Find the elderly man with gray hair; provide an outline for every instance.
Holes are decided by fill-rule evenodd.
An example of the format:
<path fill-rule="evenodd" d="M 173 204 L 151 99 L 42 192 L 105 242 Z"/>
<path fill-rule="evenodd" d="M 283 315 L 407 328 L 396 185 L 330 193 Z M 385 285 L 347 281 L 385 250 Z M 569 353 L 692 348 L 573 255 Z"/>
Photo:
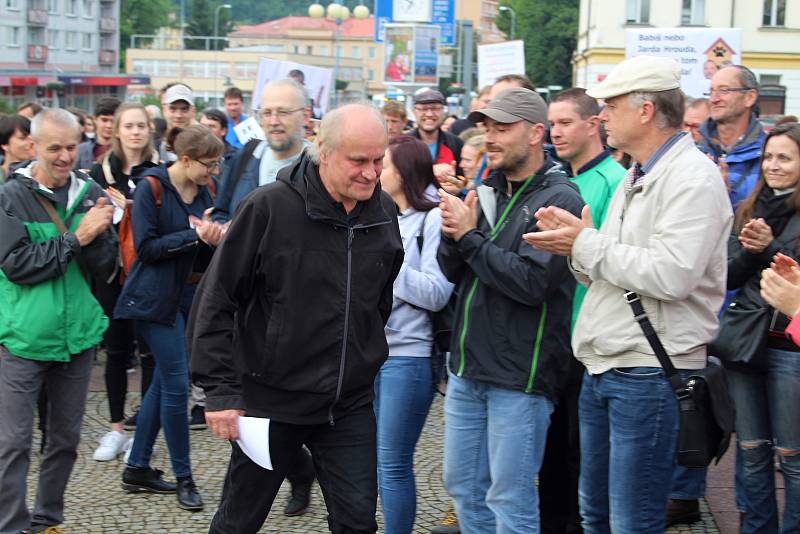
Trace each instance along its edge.
<path fill-rule="evenodd" d="M 76 458 L 95 347 L 100 343 L 109 321 L 91 291 L 92 277 L 107 280 L 117 265 L 117 236 L 111 227 L 113 206 L 100 187 L 83 174 L 73 170 L 81 134 L 76 117 L 64 109 L 48 109 L 35 116 L 30 127 L 37 159 L 18 169 L 0 191 L 0 292 L 3 302 L 0 308 L 0 499 L 0 532 L 41 532 L 64 521 L 64 492 Z M 34 409 L 40 391 L 46 388 L 49 399 L 48 436 L 39 472 L 38 488 L 32 514 L 26 506 L 26 480 L 30 464 Z"/>
<path fill-rule="evenodd" d="M 376 375 L 389 353 L 384 330 L 392 306 L 393 282 L 402 264 L 403 248 L 394 201 L 378 186 L 388 137 L 381 113 L 368 105 L 351 104 L 327 113 L 323 119 L 315 144 L 291 165 L 279 172 L 277 181 L 260 188 L 242 202 L 197 291 L 189 323 L 190 365 L 194 381 L 206 391 L 206 418 L 212 433 L 231 442 L 232 452 L 220 506 L 212 522 L 210 533 L 253 534 L 261 528 L 280 486 L 302 445 L 309 447 L 329 513 L 328 522 L 332 533 L 376 533 L 377 470 L 376 423 L 372 405 Z M 243 424 L 254 419 L 269 425 L 268 449 L 272 469 L 264 469 L 237 441 Z"/>
<path fill-rule="evenodd" d="M 632 155 L 635 162 L 610 202 L 602 227 L 594 229 L 587 205 L 581 219 L 556 208 L 545 208 L 536 213 L 540 231 L 523 236 L 535 248 L 567 256 L 578 281 L 589 287 L 574 329 L 572 343 L 574 354 L 586 367 L 579 403 L 581 446 L 580 505 L 585 533 L 651 534 L 663 532 L 678 430 L 678 407 L 673 390 L 626 299 L 626 291 L 636 292 L 675 368 L 683 375 L 706 366 L 706 347 L 717 330 L 717 314 L 725 296 L 727 243 L 733 216 L 717 166 L 697 149 L 688 133 L 681 131 L 684 98 L 680 88 L 680 66 L 672 59 L 640 56 L 621 62 L 602 83 L 587 92 L 592 97 L 606 99 L 602 115 L 611 145 Z"/>

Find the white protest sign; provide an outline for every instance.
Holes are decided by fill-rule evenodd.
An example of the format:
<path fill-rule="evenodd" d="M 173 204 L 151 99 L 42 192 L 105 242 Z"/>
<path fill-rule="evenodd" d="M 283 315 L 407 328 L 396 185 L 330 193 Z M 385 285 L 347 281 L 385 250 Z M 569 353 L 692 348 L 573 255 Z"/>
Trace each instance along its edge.
<path fill-rule="evenodd" d="M 520 74 L 525 75 L 525 59 L 523 41 L 517 40 L 505 42 L 478 46 L 478 88 L 493 84 L 498 77 L 509 74 Z"/>
<path fill-rule="evenodd" d="M 681 89 L 688 95 L 695 98 L 703 97 L 710 87 L 710 78 L 724 65 L 741 63 L 741 29 L 731 28 L 637 28 L 626 30 L 626 58 L 642 55 L 669 57 L 677 61 L 682 67 Z"/>
<path fill-rule="evenodd" d="M 263 130 L 255 117 L 251 116 L 245 120 L 234 126 L 234 131 L 242 145 L 246 144 L 251 139 L 256 139 L 265 140 L 265 136 Z"/>
<path fill-rule="evenodd" d="M 258 107 L 263 87 L 270 81 L 281 79 L 292 79 L 304 86 L 312 102 L 312 117 L 319 118 L 327 111 L 330 91 L 333 84 L 332 73 L 330 69 L 286 61 L 282 61 L 266 58 L 262 58 L 259 62 L 255 88 L 253 94 L 253 106 Z"/>

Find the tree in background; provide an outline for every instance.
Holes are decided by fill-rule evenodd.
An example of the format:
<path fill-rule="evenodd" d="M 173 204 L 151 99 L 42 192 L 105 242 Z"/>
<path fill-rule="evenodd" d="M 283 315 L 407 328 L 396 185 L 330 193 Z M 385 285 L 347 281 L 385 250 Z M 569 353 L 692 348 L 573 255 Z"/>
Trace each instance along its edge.
<path fill-rule="evenodd" d="M 308 6 L 316 2 L 326 6 L 333 0 L 320 1 L 316 0 L 235 0 L 230 2 L 233 6 L 232 18 L 238 22 L 249 24 L 257 24 L 287 16 L 308 16 Z M 337 0 L 338 4 L 343 4 L 351 9 L 363 2 L 359 0 Z M 363 4 L 368 6 L 371 12 L 373 11 L 373 1 L 364 1 Z M 478 1 L 476 0 L 460 0 L 464 1 Z"/>
<path fill-rule="evenodd" d="M 124 52 L 130 45 L 130 36 L 136 34 L 152 35 L 156 33 L 159 28 L 168 24 L 170 14 L 173 10 L 170 0 L 122 0 L 120 10 L 120 64 L 124 68 Z"/>
<path fill-rule="evenodd" d="M 527 74 L 538 88 L 550 85 L 560 85 L 567 88 L 572 86 L 572 68 L 571 61 L 576 47 L 579 0 L 503 0 L 500 4 L 510 6 L 516 13 L 516 30 L 515 39 L 523 39 Z M 497 27 L 508 35 L 510 31 L 510 16 L 501 12 L 496 19 Z"/>
<path fill-rule="evenodd" d="M 207 0 L 191 0 L 189 12 L 187 14 L 187 24 L 185 33 L 189 36 L 214 36 L 214 12 L 217 7 L 223 3 L 218 1 L 210 2 Z M 223 37 L 232 31 L 232 24 L 229 9 L 220 9 L 219 14 L 219 19 L 218 36 Z M 186 39 L 186 49 L 206 49 L 206 41 L 202 39 Z M 220 49 L 224 48 L 220 41 L 210 43 L 210 49 Z"/>

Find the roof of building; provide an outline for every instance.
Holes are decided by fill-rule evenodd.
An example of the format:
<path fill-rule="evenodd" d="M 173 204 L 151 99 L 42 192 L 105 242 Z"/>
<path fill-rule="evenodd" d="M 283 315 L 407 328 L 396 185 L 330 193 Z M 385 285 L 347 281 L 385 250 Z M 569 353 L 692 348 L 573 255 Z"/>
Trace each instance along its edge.
<path fill-rule="evenodd" d="M 335 21 L 324 18 L 314 18 L 306 16 L 289 16 L 255 25 L 242 25 L 229 35 L 232 37 L 247 36 L 274 37 L 287 37 L 290 31 L 305 30 L 320 30 L 333 32 L 336 28 Z M 375 21 L 371 15 L 368 19 L 349 18 L 341 23 L 340 36 L 345 37 L 371 37 L 374 35 Z"/>

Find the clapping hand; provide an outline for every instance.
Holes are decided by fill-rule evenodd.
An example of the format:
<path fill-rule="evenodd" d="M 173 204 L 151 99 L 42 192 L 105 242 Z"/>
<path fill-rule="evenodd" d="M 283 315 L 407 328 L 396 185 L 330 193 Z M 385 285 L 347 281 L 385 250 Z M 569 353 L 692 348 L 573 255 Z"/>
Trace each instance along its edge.
<path fill-rule="evenodd" d="M 773 234 L 770 226 L 761 218 L 756 219 L 751 219 L 742 229 L 738 238 L 744 249 L 753 254 L 762 253 L 773 240 Z"/>
<path fill-rule="evenodd" d="M 586 228 L 594 228 L 588 204 L 583 207 L 580 219 L 566 210 L 552 206 L 538 209 L 535 215 L 539 231 L 523 234 L 522 238 L 530 245 L 546 252 L 563 256 L 568 256 L 572 254 L 572 248 L 579 233 Z"/>

